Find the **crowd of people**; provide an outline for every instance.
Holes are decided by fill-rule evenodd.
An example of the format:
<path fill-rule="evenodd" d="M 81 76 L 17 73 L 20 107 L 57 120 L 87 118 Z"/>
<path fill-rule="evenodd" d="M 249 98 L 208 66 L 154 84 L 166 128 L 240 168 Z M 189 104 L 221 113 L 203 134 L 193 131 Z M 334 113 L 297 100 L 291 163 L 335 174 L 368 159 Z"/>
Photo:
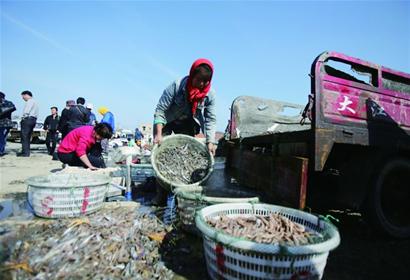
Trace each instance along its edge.
<path fill-rule="evenodd" d="M 164 91 L 156 107 L 154 115 L 154 144 L 160 144 L 163 136 L 174 133 L 194 136 L 203 133 L 206 138 L 206 144 L 210 153 L 215 154 L 215 129 L 216 125 L 215 104 L 216 95 L 211 86 L 214 69 L 213 65 L 208 59 L 198 59 L 193 64 L 188 75 L 171 83 Z M 43 128 L 47 132 L 46 145 L 48 154 L 68 165 L 81 166 L 92 169 L 100 168 L 105 166 L 100 154 L 106 147 L 115 130 L 115 122 L 113 113 L 106 107 L 97 108 L 102 118 L 100 122 L 92 111 L 94 106 L 90 103 L 86 104 L 86 100 L 82 97 L 78 97 L 76 101 L 67 99 L 65 107 L 59 115 L 57 106 L 52 106 L 50 115 L 46 117 Z M 21 122 L 21 141 L 22 147 L 21 152 L 16 155 L 22 157 L 29 157 L 31 137 L 39 115 L 39 106 L 33 97 L 32 92 L 26 90 L 21 93 L 22 98 L 25 102 Z M 13 126 L 11 115 L 16 109 L 13 103 L 5 99 L 5 94 L 0 91 L 0 156 L 5 155 L 5 150 L 7 135 Z M 135 135 L 135 143 L 140 145 L 144 135 L 136 128 Z"/>
<path fill-rule="evenodd" d="M 105 167 L 102 157 L 102 142 L 107 141 L 111 138 L 115 128 L 114 114 L 106 107 L 99 108 L 102 118 L 100 122 L 92 111 L 93 107 L 90 103 L 86 105 L 84 97 L 79 97 L 76 101 L 67 99 L 65 107 L 59 116 L 58 112 L 58 107 L 54 106 L 50 108 L 51 114 L 46 117 L 44 121 L 43 128 L 46 132 L 46 145 L 48 154 L 68 165 L 75 166 L 83 166 L 87 168 L 93 169 L 101 167 Z M 26 90 L 21 93 L 22 98 L 25 102 L 20 123 L 21 152 L 17 153 L 17 157 L 30 157 L 30 145 L 33 131 L 39 115 L 39 106 L 33 97 L 32 92 Z M 5 155 L 7 135 L 13 126 L 12 118 L 12 114 L 16 109 L 15 105 L 10 101 L 6 100 L 4 92 L 0 92 L 0 157 Z"/>

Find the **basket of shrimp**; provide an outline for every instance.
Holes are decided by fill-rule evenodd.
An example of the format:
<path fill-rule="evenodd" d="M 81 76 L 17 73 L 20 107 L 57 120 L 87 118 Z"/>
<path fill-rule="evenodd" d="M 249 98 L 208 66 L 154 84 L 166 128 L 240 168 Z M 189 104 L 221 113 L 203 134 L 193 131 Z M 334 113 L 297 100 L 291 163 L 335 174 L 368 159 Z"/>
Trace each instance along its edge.
<path fill-rule="evenodd" d="M 213 279 L 321 279 L 323 274 L 329 252 L 337 247 L 340 242 L 340 236 L 336 227 L 326 219 L 299 210 L 268 204 L 236 203 L 225 203 L 206 207 L 198 211 L 195 219 L 196 225 L 202 234 L 205 259 L 209 276 Z"/>

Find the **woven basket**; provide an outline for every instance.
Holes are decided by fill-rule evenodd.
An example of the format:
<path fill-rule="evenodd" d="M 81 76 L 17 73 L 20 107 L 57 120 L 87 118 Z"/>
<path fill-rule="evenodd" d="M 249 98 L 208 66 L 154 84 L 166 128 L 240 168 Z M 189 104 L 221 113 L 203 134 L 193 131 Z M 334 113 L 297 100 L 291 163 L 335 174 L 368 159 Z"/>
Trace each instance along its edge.
<path fill-rule="evenodd" d="M 35 215 L 47 218 L 60 218 L 75 217 L 92 213 L 98 210 L 103 204 L 104 199 L 108 190 L 111 178 L 105 175 L 89 174 L 53 174 L 55 175 L 30 177 L 27 181 L 28 187 L 28 200 L 33 208 Z"/>
<path fill-rule="evenodd" d="M 335 226 L 323 219 L 299 210 L 266 204 L 232 203 L 228 204 L 220 204 L 206 207 L 196 213 L 196 225 L 203 235 L 203 243 L 208 273 L 212 279 L 317 279 L 322 278 L 329 251 L 337 247 L 340 242 L 340 236 Z M 223 215 L 230 217 L 253 215 L 267 215 L 271 213 L 276 213 L 284 216 L 295 222 L 304 225 L 308 230 L 320 233 L 324 236 L 324 242 L 299 246 L 285 246 L 287 245 L 258 243 L 242 238 L 237 238 L 216 230 L 207 224 L 205 220 Z"/>
<path fill-rule="evenodd" d="M 197 211 L 207 206 L 212 205 L 223 203 L 259 203 L 259 197 L 253 197 L 247 193 L 243 193 L 239 191 L 234 191 L 228 192 L 225 190 L 223 194 L 230 197 L 220 197 L 208 196 L 203 193 L 207 192 L 194 192 L 180 191 L 176 192 L 177 202 L 177 208 L 178 214 L 181 224 L 182 229 L 192 233 L 198 234 L 199 232 L 195 225 L 195 216 Z"/>

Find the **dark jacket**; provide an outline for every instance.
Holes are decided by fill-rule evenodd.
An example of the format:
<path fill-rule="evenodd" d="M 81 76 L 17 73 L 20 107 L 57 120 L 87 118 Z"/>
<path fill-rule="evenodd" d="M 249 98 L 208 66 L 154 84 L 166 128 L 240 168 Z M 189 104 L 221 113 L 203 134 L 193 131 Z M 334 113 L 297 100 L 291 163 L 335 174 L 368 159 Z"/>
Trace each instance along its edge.
<path fill-rule="evenodd" d="M 68 131 L 70 131 L 76 128 L 86 125 L 89 121 L 89 115 L 90 113 L 88 109 L 81 105 L 75 105 L 69 109 L 69 113 L 68 120 L 67 125 L 68 123 Z"/>
<path fill-rule="evenodd" d="M 67 132 L 68 126 L 67 121 L 68 123 L 69 113 L 69 109 L 65 108 L 62 111 L 59 122 L 58 127 L 59 131 L 63 134 L 66 134 Z"/>
<path fill-rule="evenodd" d="M 44 130 L 54 131 L 54 132 L 58 130 L 58 126 L 60 118 L 58 115 L 57 115 L 54 119 L 52 115 L 48 115 L 50 116 L 47 116 L 44 122 Z"/>
<path fill-rule="evenodd" d="M 11 115 L 16 109 L 15 105 L 10 101 L 6 100 L 2 100 L 4 101 L 0 103 L 0 127 L 3 128 L 12 128 L 13 126 L 13 124 L 11 120 Z"/>

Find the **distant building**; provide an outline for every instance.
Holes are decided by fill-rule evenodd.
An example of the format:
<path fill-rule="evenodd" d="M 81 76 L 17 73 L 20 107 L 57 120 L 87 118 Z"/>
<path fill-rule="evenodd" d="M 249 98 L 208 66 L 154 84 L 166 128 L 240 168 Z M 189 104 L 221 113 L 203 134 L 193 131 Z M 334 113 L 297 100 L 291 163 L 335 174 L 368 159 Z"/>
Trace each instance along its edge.
<path fill-rule="evenodd" d="M 138 127 L 140 131 L 141 131 L 144 136 L 143 141 L 141 141 L 145 144 L 152 144 L 153 142 L 153 128 L 152 124 L 143 124 Z"/>

